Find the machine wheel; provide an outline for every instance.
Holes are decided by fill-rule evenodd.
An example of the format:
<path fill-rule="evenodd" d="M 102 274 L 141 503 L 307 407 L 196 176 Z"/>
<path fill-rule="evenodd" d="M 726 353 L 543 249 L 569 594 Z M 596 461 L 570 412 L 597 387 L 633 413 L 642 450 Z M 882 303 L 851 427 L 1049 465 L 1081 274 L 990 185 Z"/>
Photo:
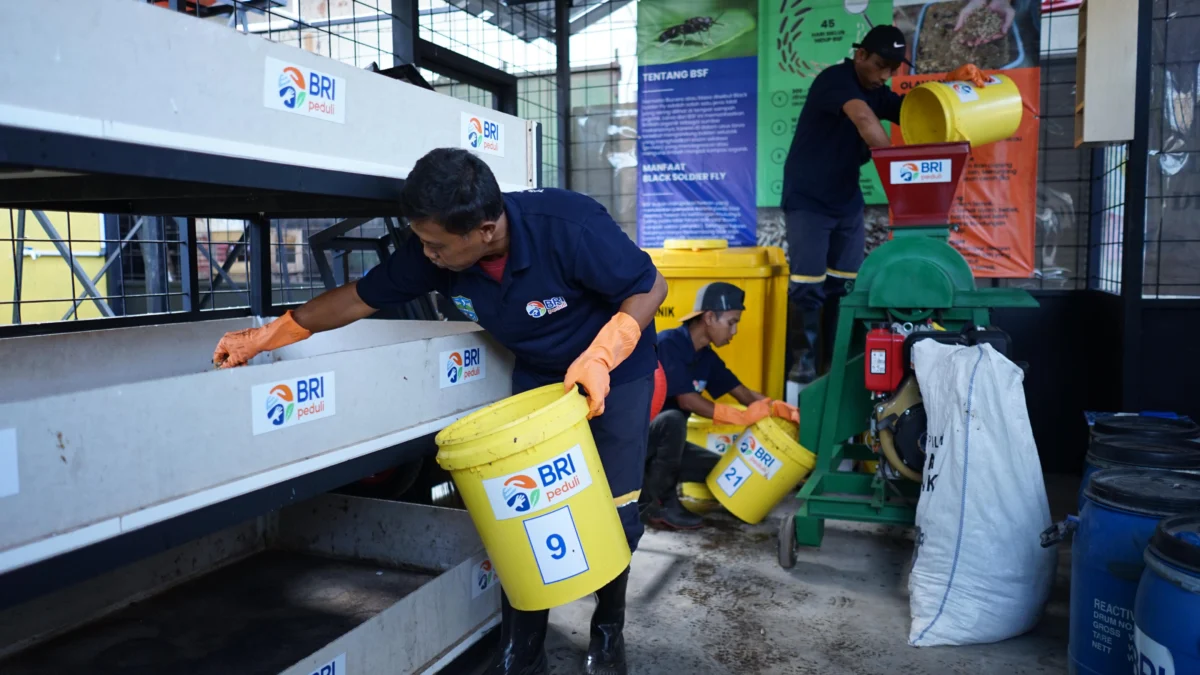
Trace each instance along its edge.
<path fill-rule="evenodd" d="M 778 535 L 778 552 L 779 564 L 785 569 L 792 569 L 796 563 L 796 555 L 797 547 L 795 525 L 795 513 L 793 512 L 781 520 Z"/>

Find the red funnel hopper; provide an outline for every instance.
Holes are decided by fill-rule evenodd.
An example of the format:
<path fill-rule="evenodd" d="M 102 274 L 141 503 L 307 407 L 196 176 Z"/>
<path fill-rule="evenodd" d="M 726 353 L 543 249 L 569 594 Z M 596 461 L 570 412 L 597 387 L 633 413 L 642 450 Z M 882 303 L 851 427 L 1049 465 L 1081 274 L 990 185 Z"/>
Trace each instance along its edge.
<path fill-rule="evenodd" d="M 944 225 L 948 223 L 948 214 L 970 151 L 970 144 L 964 142 L 898 146 L 872 149 L 872 155 L 888 199 L 891 212 L 892 227 Z"/>

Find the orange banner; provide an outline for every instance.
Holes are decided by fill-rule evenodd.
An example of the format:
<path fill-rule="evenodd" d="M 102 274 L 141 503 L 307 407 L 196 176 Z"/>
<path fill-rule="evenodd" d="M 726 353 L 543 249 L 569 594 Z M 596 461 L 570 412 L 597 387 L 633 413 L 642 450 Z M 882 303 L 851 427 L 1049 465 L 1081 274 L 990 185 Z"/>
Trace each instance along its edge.
<path fill-rule="evenodd" d="M 1024 113 L 1017 131 L 1010 139 L 973 149 L 949 215 L 952 226 L 950 242 L 966 259 L 977 277 L 1000 278 L 1028 278 L 1034 270 L 1036 196 L 1039 136 L 1040 70 L 1035 67 L 988 71 L 984 73 L 1001 73 L 1011 78 L 1022 94 Z M 922 75 L 899 75 L 892 79 L 892 88 L 902 95 L 925 81 L 946 78 L 943 73 Z M 903 144 L 903 134 L 898 125 L 892 125 L 892 143 Z"/>

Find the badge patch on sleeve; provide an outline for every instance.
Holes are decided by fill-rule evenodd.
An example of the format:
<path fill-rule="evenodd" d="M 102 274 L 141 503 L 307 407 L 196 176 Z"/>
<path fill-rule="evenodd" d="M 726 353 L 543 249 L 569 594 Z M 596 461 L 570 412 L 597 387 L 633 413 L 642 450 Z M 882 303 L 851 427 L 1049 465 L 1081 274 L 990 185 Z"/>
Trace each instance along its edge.
<path fill-rule="evenodd" d="M 473 321 L 478 322 L 478 316 L 475 311 L 471 299 L 464 296 L 453 296 L 452 300 L 456 308 L 470 320 Z"/>

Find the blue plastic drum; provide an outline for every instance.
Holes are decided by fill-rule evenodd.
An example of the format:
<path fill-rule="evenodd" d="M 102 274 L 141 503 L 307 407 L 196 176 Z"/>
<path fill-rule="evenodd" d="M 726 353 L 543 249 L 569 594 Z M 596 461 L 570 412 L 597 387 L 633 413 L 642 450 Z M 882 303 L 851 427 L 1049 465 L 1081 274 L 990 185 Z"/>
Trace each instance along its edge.
<path fill-rule="evenodd" d="M 1145 553 L 1146 568 L 1139 584 L 1135 604 L 1135 640 L 1138 674 L 1173 675 L 1200 673 L 1200 514 L 1190 514 L 1161 521 Z"/>
<path fill-rule="evenodd" d="M 1072 564 L 1068 672 L 1074 675 L 1128 675 L 1134 672 L 1134 600 L 1145 565 L 1143 555 L 1159 521 L 1166 517 L 1200 510 L 1200 476 L 1166 471 L 1107 469 L 1096 472 L 1088 483 L 1072 546 Z"/>
<path fill-rule="evenodd" d="M 1125 416 L 1114 416 L 1096 420 L 1090 429 L 1093 437 L 1107 436 L 1112 437 L 1136 437 L 1144 439 L 1167 440 L 1191 440 L 1200 439 L 1200 425 L 1187 418 L 1138 415 L 1129 415 Z"/>
<path fill-rule="evenodd" d="M 1162 438 L 1127 436 L 1095 436 L 1090 444 L 1086 459 L 1080 491 L 1078 508 L 1082 511 L 1085 490 L 1089 478 L 1098 470 L 1111 468 L 1138 469 L 1159 469 L 1200 474 L 1200 443 Z"/>

